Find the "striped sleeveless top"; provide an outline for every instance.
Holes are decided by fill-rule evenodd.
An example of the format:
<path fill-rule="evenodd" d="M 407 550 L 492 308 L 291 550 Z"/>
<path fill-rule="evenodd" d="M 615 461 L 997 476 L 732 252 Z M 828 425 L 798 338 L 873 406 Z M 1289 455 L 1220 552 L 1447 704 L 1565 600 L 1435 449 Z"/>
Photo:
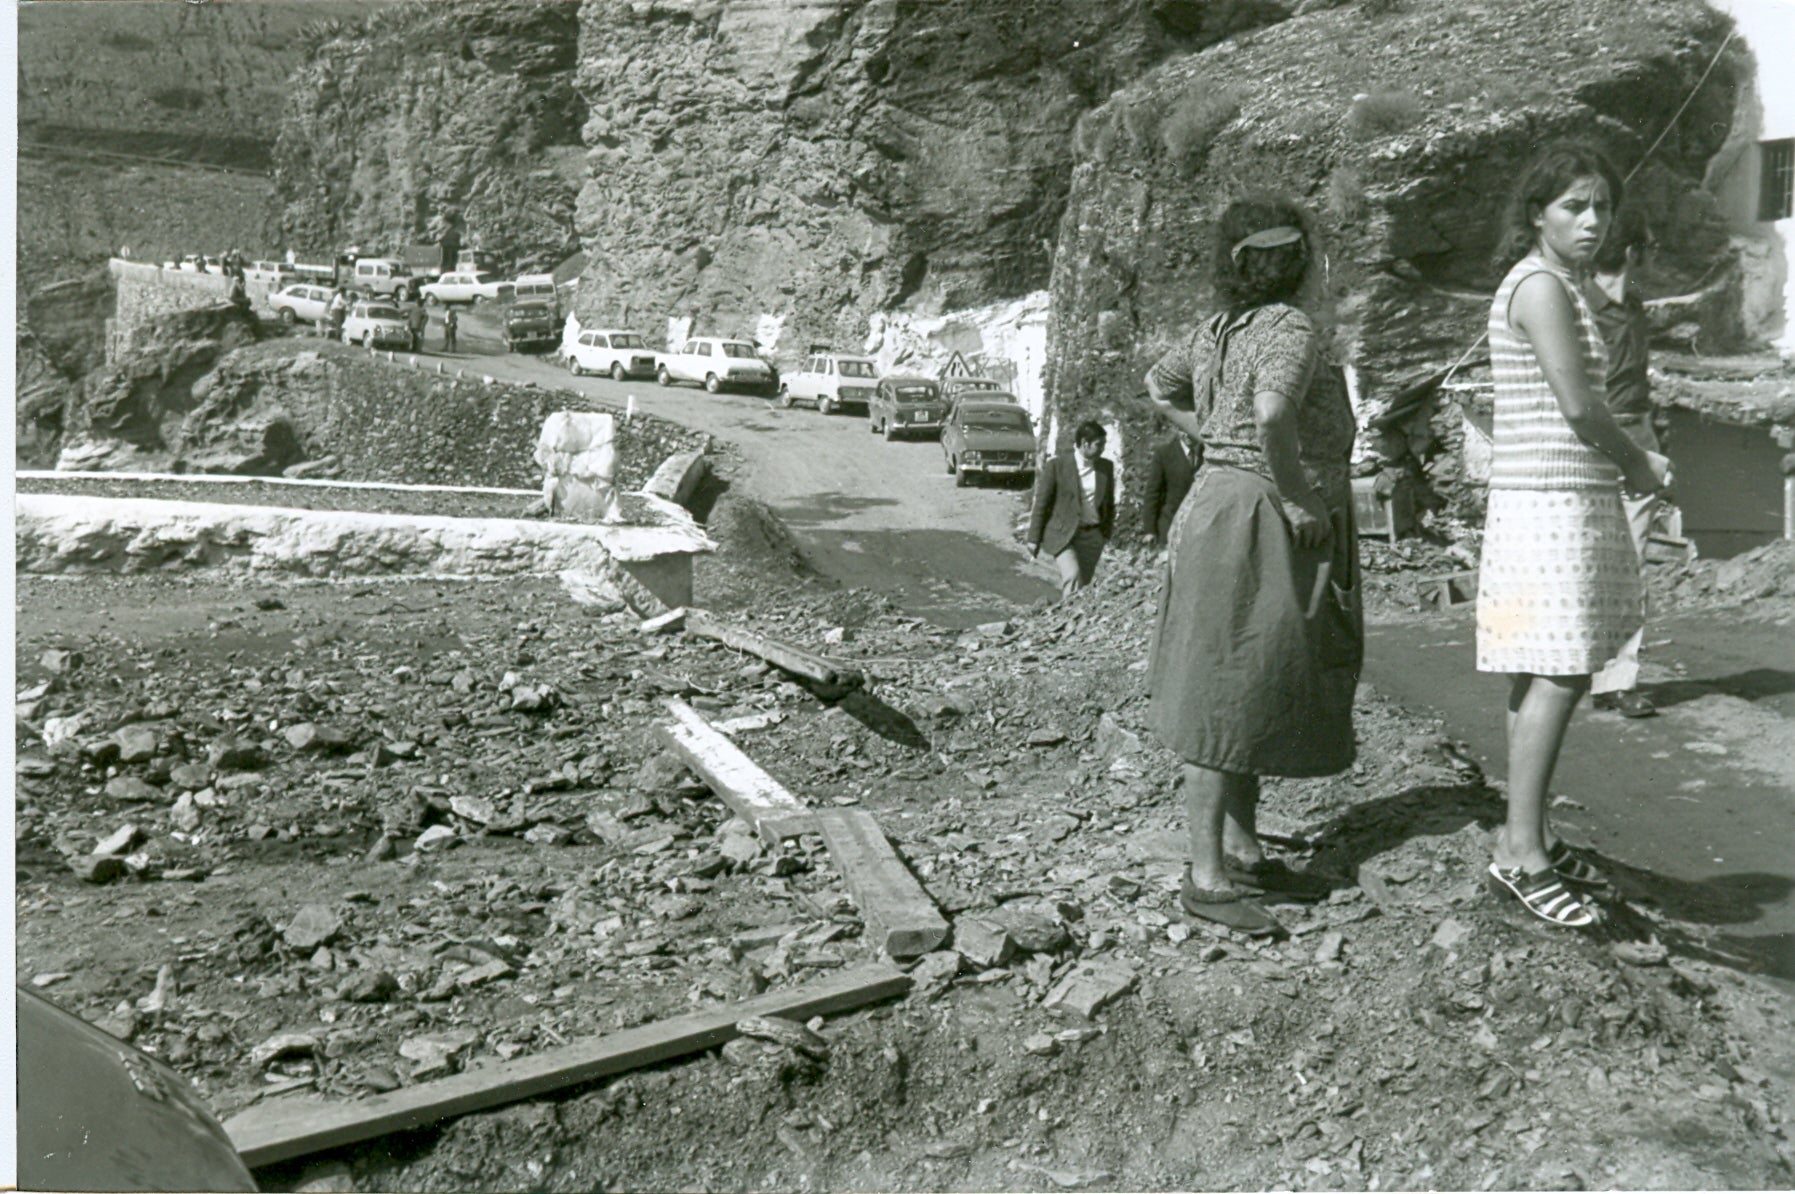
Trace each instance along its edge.
<path fill-rule="evenodd" d="M 1606 351 L 1592 310 L 1575 278 L 1534 253 L 1517 263 L 1503 279 L 1493 301 L 1488 327 L 1494 385 L 1493 459 L 1489 485 L 1493 489 L 1546 490 L 1579 490 L 1618 487 L 1621 472 L 1608 458 L 1579 439 L 1565 420 L 1532 346 L 1509 325 L 1508 312 L 1513 291 L 1527 277 L 1544 271 L 1560 279 L 1574 304 L 1585 372 L 1591 393 L 1600 401 L 1605 393 Z"/>

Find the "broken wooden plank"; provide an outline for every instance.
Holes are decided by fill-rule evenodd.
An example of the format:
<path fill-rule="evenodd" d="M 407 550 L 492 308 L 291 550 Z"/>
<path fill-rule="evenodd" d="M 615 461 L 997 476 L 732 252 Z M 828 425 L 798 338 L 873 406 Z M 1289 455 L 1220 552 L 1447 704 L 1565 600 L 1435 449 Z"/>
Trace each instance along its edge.
<path fill-rule="evenodd" d="M 864 685 L 864 675 L 858 670 L 840 665 L 806 650 L 721 621 L 704 610 L 688 610 L 686 628 L 689 632 L 720 641 L 733 648 L 755 655 L 787 672 L 842 691 Z"/>
<path fill-rule="evenodd" d="M 737 1023 L 752 1016 L 798 1019 L 851 1009 L 906 993 L 912 980 L 894 968 L 881 962 L 800 987 L 773 992 L 623 1031 L 531 1057 L 524 1057 L 349 1103 L 289 1099 L 261 1102 L 227 1121 L 225 1130 L 246 1164 L 259 1167 L 517 1101 L 716 1046 L 738 1036 Z"/>
<path fill-rule="evenodd" d="M 691 706 L 674 697 L 664 702 L 677 721 L 671 726 L 662 726 L 662 734 L 682 760 L 733 811 L 752 826 L 765 842 L 776 848 L 783 839 L 813 831 L 810 808 L 770 776 Z"/>
<path fill-rule="evenodd" d="M 815 831 L 820 832 L 866 925 L 868 938 L 893 957 L 910 959 L 938 948 L 948 937 L 948 925 L 935 904 L 899 858 L 874 818 L 861 809 L 832 809 L 812 814 Z"/>
<path fill-rule="evenodd" d="M 684 630 L 688 609 L 682 605 L 664 614 L 646 619 L 639 624 L 639 631 L 647 636 Z"/>

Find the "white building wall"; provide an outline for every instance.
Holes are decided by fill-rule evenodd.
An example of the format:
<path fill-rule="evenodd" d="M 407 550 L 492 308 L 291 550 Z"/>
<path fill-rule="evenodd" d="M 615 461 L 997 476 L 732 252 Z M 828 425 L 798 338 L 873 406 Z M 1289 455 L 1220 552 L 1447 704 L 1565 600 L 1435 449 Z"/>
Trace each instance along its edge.
<path fill-rule="evenodd" d="M 1731 222 L 1745 271 L 1745 311 L 1748 330 L 1773 341 L 1787 355 L 1795 350 L 1795 275 L 1789 268 L 1791 244 L 1795 244 L 1795 218 L 1766 223 L 1757 220 L 1760 179 L 1758 143 L 1795 137 L 1795 72 L 1787 69 L 1787 57 L 1795 51 L 1795 0 L 1710 0 L 1714 7 L 1731 15 L 1758 68 L 1750 87 L 1740 92 L 1731 140 L 1711 164 L 1707 184 Z"/>

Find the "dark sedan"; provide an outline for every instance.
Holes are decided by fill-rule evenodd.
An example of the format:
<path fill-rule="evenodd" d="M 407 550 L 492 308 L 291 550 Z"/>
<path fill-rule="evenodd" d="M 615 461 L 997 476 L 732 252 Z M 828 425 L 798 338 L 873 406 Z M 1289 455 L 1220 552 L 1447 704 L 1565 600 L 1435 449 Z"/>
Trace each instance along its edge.
<path fill-rule="evenodd" d="M 1027 411 L 1009 401 L 985 402 L 964 395 L 947 419 L 940 436 L 947 470 L 955 476 L 957 485 L 965 487 L 977 476 L 1032 478 L 1035 468 L 1037 440 Z"/>
<path fill-rule="evenodd" d="M 948 411 L 938 382 L 926 378 L 907 376 L 889 376 L 880 380 L 868 408 L 869 428 L 875 434 L 882 433 L 887 441 L 909 434 L 939 435 Z"/>

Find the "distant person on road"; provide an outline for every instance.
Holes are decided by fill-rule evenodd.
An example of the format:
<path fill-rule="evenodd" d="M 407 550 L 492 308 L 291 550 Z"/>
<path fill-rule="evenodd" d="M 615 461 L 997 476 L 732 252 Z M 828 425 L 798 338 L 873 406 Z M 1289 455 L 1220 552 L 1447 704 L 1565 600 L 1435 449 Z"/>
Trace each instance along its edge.
<path fill-rule="evenodd" d="M 1143 488 L 1143 523 L 1156 550 L 1163 550 L 1173 521 L 1189 490 L 1203 459 L 1201 443 L 1194 436 L 1174 430 L 1173 434 L 1160 441 L 1149 458 Z"/>
<path fill-rule="evenodd" d="M 246 310 L 250 308 L 251 304 L 247 290 L 245 274 L 239 270 L 229 275 L 228 301 L 231 305 Z"/>
<path fill-rule="evenodd" d="M 429 319 L 427 309 L 414 290 L 407 302 L 405 313 L 407 325 L 410 332 L 412 351 L 420 351 L 424 348 Z"/>
<path fill-rule="evenodd" d="M 1653 246 L 1646 220 L 1637 205 L 1621 209 L 1593 259 L 1593 278 L 1588 294 L 1608 357 L 1604 393 L 1607 407 L 1617 423 L 1639 447 L 1649 452 L 1661 451 L 1653 424 L 1647 349 L 1649 330 L 1645 309 L 1632 279 Z M 1595 708 L 1615 711 L 1628 718 L 1648 718 L 1657 712 L 1652 700 L 1637 691 L 1640 652 L 1644 632 L 1643 623 L 1622 647 L 1617 657 L 1593 677 L 1591 687 Z M 1656 493 L 1638 497 L 1623 494 L 1622 503 L 1642 576 L 1649 532 L 1662 500 Z"/>
<path fill-rule="evenodd" d="M 1488 325 L 1495 394 L 1493 454 L 1477 602 L 1477 669 L 1512 676 L 1507 708 L 1508 774 L 1506 821 L 1495 837 L 1488 872 L 1491 883 L 1550 925 L 1575 928 L 1596 922 L 1583 893 L 1603 883 L 1601 873 L 1551 831 L 1546 810 L 1550 784 L 1570 720 L 1593 675 L 1614 659 L 1642 624 L 1640 570 L 1622 501 L 1622 489 L 1639 500 L 1664 492 L 1669 461 L 1629 437 L 1603 401 L 1609 362 L 1586 288 L 1594 258 L 1622 198 L 1622 180 L 1600 151 L 1576 142 L 1561 142 L 1544 149 L 1519 176 L 1495 264 L 1507 272 L 1494 297 Z"/>
<path fill-rule="evenodd" d="M 457 312 L 454 307 L 448 307 L 445 312 L 443 320 L 443 352 L 452 353 L 456 352 L 458 325 L 459 321 Z"/>
<path fill-rule="evenodd" d="M 1364 650 L 1349 470 L 1355 426 L 1342 371 L 1326 358 L 1317 326 L 1297 304 L 1314 256 L 1304 212 L 1284 197 L 1265 195 L 1232 201 L 1217 222 L 1211 283 L 1224 309 L 1198 326 L 1148 371 L 1147 396 L 1168 423 L 1203 444 L 1204 462 L 1168 531 L 1169 549 L 1148 671 L 1149 727 L 1183 760 L 1182 781 L 1189 826 L 1190 862 L 1181 882 L 1181 905 L 1186 915 L 1252 935 L 1277 936 L 1284 928 L 1264 903 L 1318 898 L 1329 889 L 1326 881 L 1266 856 L 1255 831 L 1261 776 L 1325 776 L 1344 771 L 1355 759 L 1352 703 Z"/>
<path fill-rule="evenodd" d="M 345 321 L 348 304 L 344 292 L 339 289 L 333 292 L 333 296 L 328 308 L 328 330 L 330 338 L 340 339 Z"/>
<path fill-rule="evenodd" d="M 1067 600 L 1092 582 L 1103 550 L 1113 531 L 1115 490 L 1113 463 L 1101 456 L 1107 433 L 1096 420 L 1086 420 L 1076 427 L 1073 452 L 1056 456 L 1039 472 L 1027 538 L 1033 556 L 1044 550 L 1053 558 L 1061 579 L 1062 599 Z"/>

